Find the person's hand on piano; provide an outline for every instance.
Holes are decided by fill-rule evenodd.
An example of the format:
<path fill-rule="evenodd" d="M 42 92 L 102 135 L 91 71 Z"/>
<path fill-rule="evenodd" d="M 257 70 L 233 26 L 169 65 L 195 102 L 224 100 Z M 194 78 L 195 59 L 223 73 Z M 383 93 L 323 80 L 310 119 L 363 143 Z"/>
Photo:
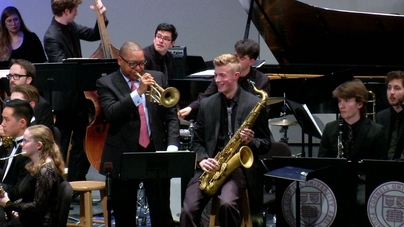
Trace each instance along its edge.
<path fill-rule="evenodd" d="M 178 117 L 179 117 L 183 119 L 190 114 L 190 113 L 192 109 L 191 107 L 186 107 L 182 109 L 177 112 Z"/>

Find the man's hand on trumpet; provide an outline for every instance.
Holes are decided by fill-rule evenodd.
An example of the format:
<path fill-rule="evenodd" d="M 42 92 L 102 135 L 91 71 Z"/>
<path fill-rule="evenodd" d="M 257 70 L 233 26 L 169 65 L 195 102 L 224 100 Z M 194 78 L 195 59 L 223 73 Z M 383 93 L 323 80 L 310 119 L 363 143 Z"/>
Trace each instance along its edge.
<path fill-rule="evenodd" d="M 139 86 L 137 90 L 138 94 L 141 95 L 145 93 L 149 88 L 149 86 L 151 86 L 155 84 L 154 78 L 148 73 L 146 73 L 140 77 L 140 81 Z"/>

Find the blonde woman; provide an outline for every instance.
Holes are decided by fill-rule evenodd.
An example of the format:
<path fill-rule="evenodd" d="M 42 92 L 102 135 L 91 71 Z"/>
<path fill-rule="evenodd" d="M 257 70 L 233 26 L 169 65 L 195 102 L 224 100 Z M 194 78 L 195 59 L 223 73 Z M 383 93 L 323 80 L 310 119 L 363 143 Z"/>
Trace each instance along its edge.
<path fill-rule="evenodd" d="M 3 198 L 0 198 L 0 206 L 10 211 L 14 211 L 18 213 L 18 217 L 6 221 L 0 224 L 0 226 L 21 226 L 26 227 L 30 226 L 34 227 L 51 225 L 51 214 L 54 210 L 54 204 L 56 203 L 58 187 L 61 181 L 63 181 L 64 161 L 57 145 L 55 144 L 52 132 L 49 128 L 43 125 L 35 125 L 25 129 L 23 141 L 21 143 L 23 155 L 28 157 L 32 160 L 25 166 L 29 173 L 19 185 L 21 198 L 16 201 L 10 201 L 6 192 Z"/>

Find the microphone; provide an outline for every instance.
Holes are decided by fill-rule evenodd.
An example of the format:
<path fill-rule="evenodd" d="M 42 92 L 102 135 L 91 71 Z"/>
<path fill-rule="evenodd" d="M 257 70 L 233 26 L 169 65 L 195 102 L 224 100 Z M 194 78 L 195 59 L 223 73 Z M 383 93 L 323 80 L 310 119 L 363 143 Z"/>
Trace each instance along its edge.
<path fill-rule="evenodd" d="M 111 193 L 111 180 L 112 182 L 111 176 L 113 168 L 113 163 L 111 162 L 105 162 L 104 165 L 104 171 L 106 174 L 106 191 L 108 200 L 110 199 Z"/>

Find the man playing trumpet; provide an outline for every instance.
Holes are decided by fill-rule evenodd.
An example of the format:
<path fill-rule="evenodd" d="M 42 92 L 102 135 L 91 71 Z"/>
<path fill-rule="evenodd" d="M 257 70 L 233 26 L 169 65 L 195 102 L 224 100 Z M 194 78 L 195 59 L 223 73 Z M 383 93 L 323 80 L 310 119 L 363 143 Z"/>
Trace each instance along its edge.
<path fill-rule="evenodd" d="M 145 71 L 144 67 L 146 63 L 142 48 L 136 42 L 125 42 L 119 52 L 118 62 L 120 69 L 115 72 L 97 80 L 96 85 L 99 97 L 99 101 L 105 117 L 110 124 L 104 147 L 100 169 L 100 174 L 105 174 L 103 167 L 105 162 L 112 162 L 113 166 L 112 175 L 111 201 L 117 227 L 130 226 L 136 223 L 137 191 L 139 184 L 139 180 L 122 180 L 118 177 L 121 170 L 120 162 L 123 152 L 151 152 L 167 150 L 172 151 L 177 151 L 179 146 L 179 123 L 175 107 L 167 108 L 146 98 L 146 92 L 157 83 L 165 89 L 168 85 L 163 73 L 156 71 Z M 145 179 L 143 182 L 147 195 L 152 226 L 174 226 L 170 208 L 170 179 Z M 142 75 L 139 79 L 138 74 Z"/>

